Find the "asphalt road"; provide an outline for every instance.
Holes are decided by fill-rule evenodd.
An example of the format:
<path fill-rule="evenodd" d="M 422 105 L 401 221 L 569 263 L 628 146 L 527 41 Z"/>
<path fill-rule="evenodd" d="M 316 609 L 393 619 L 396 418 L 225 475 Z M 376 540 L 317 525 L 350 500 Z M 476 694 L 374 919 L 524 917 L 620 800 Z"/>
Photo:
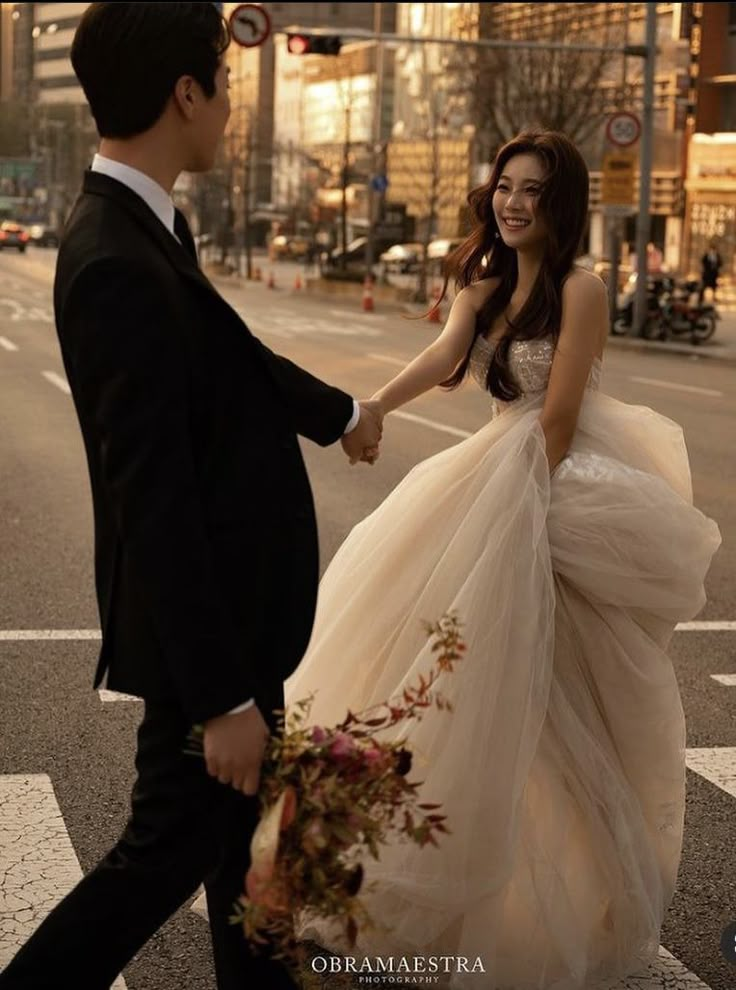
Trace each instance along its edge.
<path fill-rule="evenodd" d="M 70 397 L 67 393 L 52 320 L 50 292 L 53 252 L 29 251 L 26 256 L 0 254 L 0 684 L 0 782 L 34 774 L 49 776 L 65 828 L 82 869 L 88 870 L 114 841 L 125 820 L 132 769 L 134 733 L 141 712 L 138 702 L 105 703 L 90 689 L 96 643 L 82 640 L 23 641 L 10 634 L 20 630 L 95 630 L 98 624 L 92 581 L 91 512 L 83 450 Z M 719 953 L 722 928 L 736 920 L 736 854 L 733 837 L 736 749 L 732 687 L 715 681 L 711 675 L 736 674 L 736 627 L 730 630 L 677 632 L 670 650 L 679 675 L 688 722 L 688 748 L 712 749 L 725 781 L 720 787 L 699 773 L 689 772 L 686 844 L 678 889 L 661 943 L 713 990 L 727 990 L 736 984 L 736 971 Z M 719 522 L 724 540 L 708 579 L 708 604 L 699 619 L 724 622 L 736 620 L 736 490 L 734 366 L 675 355 L 640 353 L 610 347 L 605 357 L 604 390 L 628 402 L 649 405 L 683 425 L 691 460 L 696 504 Z M 354 302 L 313 298 L 283 290 L 228 285 L 223 291 L 265 343 L 360 398 L 370 394 L 431 340 L 438 327 L 389 313 L 363 314 Z M 356 522 L 372 510 L 415 463 L 458 441 L 463 431 L 475 431 L 488 417 L 488 399 L 472 384 L 453 394 L 435 392 L 412 403 L 404 412 L 422 420 L 388 417 L 382 455 L 375 467 L 349 466 L 340 451 L 304 445 L 318 509 L 323 567 Z M 125 971 L 130 990 L 209 990 L 214 987 L 206 924 L 186 907 L 170 921 Z M 2 798 L 0 794 L 0 866 L 3 862 Z M 3 872 L 0 868 L 0 919 L 3 911 Z M 675 981 L 667 987 L 698 985 Z M 0 964 L 4 929 L 0 923 Z"/>

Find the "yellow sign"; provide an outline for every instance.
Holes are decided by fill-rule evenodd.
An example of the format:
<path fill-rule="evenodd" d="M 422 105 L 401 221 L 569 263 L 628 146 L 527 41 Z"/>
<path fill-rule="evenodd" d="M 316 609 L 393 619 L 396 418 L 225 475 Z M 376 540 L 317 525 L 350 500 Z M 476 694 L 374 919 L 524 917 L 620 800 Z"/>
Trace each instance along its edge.
<path fill-rule="evenodd" d="M 636 166 L 636 156 L 632 153 L 624 151 L 618 151 L 604 154 L 602 176 L 601 203 L 605 205 L 632 205 L 634 201 Z"/>

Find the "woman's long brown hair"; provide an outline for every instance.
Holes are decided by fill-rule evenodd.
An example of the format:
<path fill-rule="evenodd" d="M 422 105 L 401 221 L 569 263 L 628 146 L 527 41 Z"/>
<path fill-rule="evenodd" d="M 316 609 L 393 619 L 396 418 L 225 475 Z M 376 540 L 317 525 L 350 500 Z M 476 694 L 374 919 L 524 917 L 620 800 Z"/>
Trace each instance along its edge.
<path fill-rule="evenodd" d="M 456 293 L 473 282 L 499 277 L 499 284 L 478 312 L 474 337 L 486 333 L 500 315 L 505 313 L 517 283 L 518 271 L 516 251 L 505 244 L 500 234 L 492 206 L 494 192 L 509 160 L 519 154 L 535 154 L 542 163 L 545 173 L 537 208 L 547 227 L 547 241 L 542 265 L 526 302 L 514 319 L 507 318 L 507 328 L 493 354 L 486 380 L 487 390 L 502 400 L 511 401 L 522 393 L 509 368 L 509 352 L 512 341 L 533 339 L 552 335 L 555 339 L 560 332 L 562 284 L 572 269 L 585 228 L 588 211 L 588 171 L 580 152 L 564 134 L 552 131 L 525 131 L 501 148 L 497 155 L 488 182 L 470 192 L 468 202 L 475 227 L 469 236 L 446 260 L 443 298 L 450 280 L 454 279 Z M 461 364 L 442 386 L 451 389 L 461 385 L 469 369 L 470 349 Z"/>

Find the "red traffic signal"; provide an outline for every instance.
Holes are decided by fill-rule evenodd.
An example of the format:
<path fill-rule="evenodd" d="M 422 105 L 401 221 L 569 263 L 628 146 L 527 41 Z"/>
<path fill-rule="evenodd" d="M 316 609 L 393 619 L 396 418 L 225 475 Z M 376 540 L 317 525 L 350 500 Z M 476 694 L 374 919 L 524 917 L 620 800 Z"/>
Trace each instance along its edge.
<path fill-rule="evenodd" d="M 297 55 L 313 54 L 337 56 L 341 49 L 341 37 L 334 35 L 326 35 L 287 33 L 287 49 L 289 53 Z"/>

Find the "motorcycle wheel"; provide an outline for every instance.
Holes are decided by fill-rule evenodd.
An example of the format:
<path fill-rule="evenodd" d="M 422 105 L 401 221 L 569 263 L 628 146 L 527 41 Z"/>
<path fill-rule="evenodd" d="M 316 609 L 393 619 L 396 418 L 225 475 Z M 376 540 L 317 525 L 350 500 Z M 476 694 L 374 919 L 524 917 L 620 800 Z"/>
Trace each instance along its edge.
<path fill-rule="evenodd" d="M 716 321 L 714 313 L 706 313 L 699 316 L 693 325 L 692 332 L 692 339 L 693 343 L 700 343 L 708 340 L 714 334 L 716 327 Z"/>
<path fill-rule="evenodd" d="M 668 331 L 669 329 L 666 319 L 659 315 L 648 315 L 645 321 L 643 335 L 647 339 L 665 341 L 669 335 Z"/>

